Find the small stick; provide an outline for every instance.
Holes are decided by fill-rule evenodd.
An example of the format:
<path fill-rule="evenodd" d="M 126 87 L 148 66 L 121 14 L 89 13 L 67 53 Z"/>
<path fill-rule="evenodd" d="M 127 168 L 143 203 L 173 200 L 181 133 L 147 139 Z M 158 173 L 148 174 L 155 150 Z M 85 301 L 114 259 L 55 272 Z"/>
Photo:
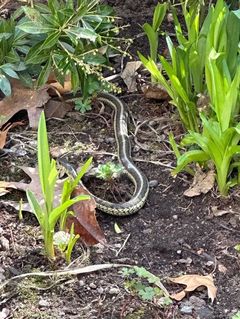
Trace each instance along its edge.
<path fill-rule="evenodd" d="M 119 250 L 117 252 L 115 256 L 118 257 L 121 251 L 122 251 L 126 244 L 131 234 L 128 234 L 128 235 L 125 240 L 123 244 Z"/>

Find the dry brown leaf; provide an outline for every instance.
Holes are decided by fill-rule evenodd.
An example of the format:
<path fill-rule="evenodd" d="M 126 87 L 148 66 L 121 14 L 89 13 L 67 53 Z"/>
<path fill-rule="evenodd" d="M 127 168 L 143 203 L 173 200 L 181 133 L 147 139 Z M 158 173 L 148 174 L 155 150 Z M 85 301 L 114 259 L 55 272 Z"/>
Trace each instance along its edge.
<path fill-rule="evenodd" d="M 0 197 L 9 192 L 9 189 L 16 189 L 21 190 L 26 192 L 27 189 L 31 190 L 34 193 L 40 204 L 41 204 L 45 203 L 42 197 L 41 187 L 39 178 L 38 169 L 29 167 L 20 166 L 21 169 L 30 177 L 31 181 L 30 183 L 18 182 L 10 182 L 0 181 Z M 56 184 L 55 193 L 54 203 L 54 207 L 55 207 L 60 204 L 61 195 L 63 184 L 65 180 L 58 180 Z M 5 204 L 8 204 L 18 210 L 19 208 L 19 204 L 18 202 L 10 201 L 4 201 Z M 28 203 L 24 203 L 22 209 L 25 211 L 33 212 L 29 204 Z"/>
<path fill-rule="evenodd" d="M 50 98 L 50 97 L 47 91 L 48 87 L 46 86 L 37 90 L 33 90 L 25 87 L 17 80 L 12 80 L 12 96 L 6 97 L 0 101 L 0 127 L 6 123 L 10 118 L 18 112 L 22 110 L 26 110 L 28 114 L 29 122 L 30 127 L 37 128 L 38 124 L 39 117 L 42 110 L 40 109 Z"/>
<path fill-rule="evenodd" d="M 195 290 L 199 287 L 203 286 L 207 287 L 208 293 L 208 295 L 212 302 L 213 302 L 216 297 L 217 289 L 214 283 L 213 279 L 211 275 L 203 276 L 194 274 L 192 275 L 185 275 L 175 278 L 169 278 L 170 281 L 179 284 L 186 285 L 186 288 L 180 292 L 172 295 L 170 297 L 178 301 L 182 300 L 185 296 L 187 292 L 191 292 Z"/>
<path fill-rule="evenodd" d="M 198 168 L 194 177 L 193 183 L 192 184 L 184 193 L 185 196 L 190 197 L 198 196 L 203 193 L 204 194 L 205 194 L 213 188 L 215 180 L 215 172 L 212 170 L 210 170 L 206 173 L 205 173 L 199 168 Z"/>
<path fill-rule="evenodd" d="M 144 94 L 145 98 L 149 99 L 166 100 L 170 97 L 169 96 L 167 92 L 164 87 L 163 87 L 159 84 L 153 84 L 145 86 L 144 87 L 143 85 L 142 90 Z"/>
<path fill-rule="evenodd" d="M 137 83 L 136 81 L 137 73 L 136 71 L 141 67 L 142 63 L 143 62 L 137 61 L 127 62 L 126 66 L 121 75 L 121 77 L 126 85 L 128 89 L 129 92 L 135 92 L 137 89 Z"/>
<path fill-rule="evenodd" d="M 74 230 L 75 234 L 79 234 L 81 239 L 83 240 L 85 244 L 90 246 L 95 244 L 100 243 L 105 246 L 106 240 L 105 236 L 98 223 L 96 217 L 96 205 L 95 200 L 92 198 L 84 201 L 80 201 L 73 205 L 72 209 L 75 215 L 68 218 L 67 223 L 67 227 L 70 228 L 72 223 L 74 223 Z M 74 190 L 73 195 L 74 197 L 82 194 L 89 195 L 89 192 L 83 187 L 79 186 Z"/>
<path fill-rule="evenodd" d="M 0 149 L 1 149 L 5 146 L 6 142 L 7 135 L 9 130 L 12 128 L 13 128 L 19 125 L 23 125 L 26 124 L 22 121 L 18 121 L 20 122 L 9 123 L 5 125 L 2 129 L 1 131 L 0 129 Z"/>
<path fill-rule="evenodd" d="M 75 215 L 70 217 L 67 222 L 67 226 L 70 228 L 72 223 L 74 223 L 74 229 L 76 234 L 80 234 L 82 240 L 88 245 L 93 245 L 97 243 L 106 244 L 106 239 L 103 232 L 100 227 L 96 219 L 95 212 L 96 205 L 95 201 L 92 197 L 90 200 L 85 201 L 81 201 L 75 204 L 71 208 Z M 44 205 L 44 200 L 42 197 L 41 187 L 37 168 L 25 167 L 21 166 L 20 168 L 31 178 L 31 183 L 17 182 L 8 182 L 0 181 L 0 196 L 4 195 L 9 192 L 9 188 L 21 190 L 23 191 L 30 190 L 34 193 L 40 204 L 40 205 Z M 60 203 L 63 184 L 65 180 L 57 180 L 55 190 L 54 207 L 58 206 Z M 81 194 L 89 194 L 85 188 L 78 186 L 73 193 L 73 197 L 77 196 Z M 19 210 L 19 203 L 12 201 L 1 201 L 5 204 L 7 204 L 13 207 L 17 210 Z M 23 211 L 27 211 L 32 212 L 30 205 L 26 202 L 21 205 Z"/>
<path fill-rule="evenodd" d="M 67 112 L 68 112 L 72 110 L 73 106 L 72 106 L 69 104 L 61 101 L 49 100 L 45 106 L 44 109 L 46 118 L 58 118 L 63 119 Z"/>
<path fill-rule="evenodd" d="M 219 264 L 218 267 L 218 271 L 222 273 L 226 274 L 227 270 L 227 269 L 223 264 Z"/>

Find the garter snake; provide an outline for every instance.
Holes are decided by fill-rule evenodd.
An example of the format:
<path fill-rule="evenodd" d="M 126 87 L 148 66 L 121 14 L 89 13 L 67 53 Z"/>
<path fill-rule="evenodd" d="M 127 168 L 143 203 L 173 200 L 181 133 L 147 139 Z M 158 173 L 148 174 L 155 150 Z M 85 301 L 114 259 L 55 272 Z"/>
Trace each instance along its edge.
<path fill-rule="evenodd" d="M 91 194 L 94 198 L 98 209 L 106 213 L 111 215 L 122 216 L 127 216 L 136 213 L 144 204 L 146 200 L 148 195 L 149 187 L 148 181 L 146 177 L 135 165 L 132 160 L 131 155 L 131 147 L 129 138 L 128 133 L 128 113 L 125 104 L 118 98 L 111 94 L 107 93 L 101 93 L 97 96 L 97 100 L 101 102 L 106 105 L 110 106 L 114 111 L 114 129 L 117 148 L 118 159 L 124 168 L 127 174 L 134 184 L 135 190 L 133 195 L 129 201 L 121 203 L 113 203 L 102 199 Z M 65 167 L 69 175 L 75 177 L 76 173 L 72 165 L 64 160 L 60 159 L 60 164 Z"/>

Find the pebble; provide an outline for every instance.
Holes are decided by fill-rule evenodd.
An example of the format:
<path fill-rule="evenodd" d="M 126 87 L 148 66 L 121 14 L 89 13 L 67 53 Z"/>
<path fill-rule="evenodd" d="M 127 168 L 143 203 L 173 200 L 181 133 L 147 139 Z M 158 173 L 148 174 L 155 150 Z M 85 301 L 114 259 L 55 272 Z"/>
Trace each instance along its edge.
<path fill-rule="evenodd" d="M 105 137 L 105 141 L 107 144 L 111 144 L 115 143 L 115 139 L 111 137 L 107 137 L 106 139 Z"/>
<path fill-rule="evenodd" d="M 91 289 L 96 289 L 97 288 L 96 284 L 92 283 L 90 283 L 89 286 Z"/>
<path fill-rule="evenodd" d="M 183 250 L 177 250 L 177 254 L 181 255 L 182 251 Z"/>
<path fill-rule="evenodd" d="M 158 186 L 158 180 L 150 180 L 149 183 L 149 187 L 153 187 L 153 188 L 157 186 Z"/>
<path fill-rule="evenodd" d="M 117 287 L 111 287 L 109 290 L 109 294 L 114 295 L 118 294 L 120 291 L 121 290 Z"/>
<path fill-rule="evenodd" d="M 99 287 L 97 290 L 97 291 L 99 294 L 103 294 L 104 290 L 102 287 Z"/>
<path fill-rule="evenodd" d="M 2 250 L 7 251 L 11 248 L 10 247 L 9 240 L 3 236 L 1 237 L 0 238 L 0 246 Z"/>
<path fill-rule="evenodd" d="M 41 299 L 39 302 L 39 306 L 42 307 L 49 307 L 50 305 L 50 304 L 47 300 Z"/>
<path fill-rule="evenodd" d="M 79 286 L 82 287 L 86 284 L 85 283 L 83 280 L 79 280 Z"/>
<path fill-rule="evenodd" d="M 183 314 L 189 315 L 192 314 L 193 308 L 191 305 L 186 303 L 186 304 L 181 305 L 180 312 Z"/>
<path fill-rule="evenodd" d="M 173 219 L 176 220 L 178 219 L 178 215 L 173 215 Z"/>
<path fill-rule="evenodd" d="M 0 312 L 0 319 L 4 319 L 8 317 L 10 313 L 10 310 L 6 308 L 3 308 Z"/>

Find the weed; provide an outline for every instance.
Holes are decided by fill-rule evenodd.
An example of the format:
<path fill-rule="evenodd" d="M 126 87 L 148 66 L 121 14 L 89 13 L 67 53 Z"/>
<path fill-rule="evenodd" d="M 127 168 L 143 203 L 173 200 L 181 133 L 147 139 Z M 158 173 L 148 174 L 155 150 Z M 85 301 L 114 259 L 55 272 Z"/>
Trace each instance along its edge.
<path fill-rule="evenodd" d="M 161 299 L 161 304 L 164 306 L 171 304 L 171 300 L 161 288 L 161 284 L 159 278 L 148 271 L 143 267 L 139 267 L 135 266 L 132 268 L 124 268 L 120 271 L 121 275 L 125 278 L 125 288 L 135 295 L 136 295 L 144 301 L 153 301 L 155 297 Z"/>

